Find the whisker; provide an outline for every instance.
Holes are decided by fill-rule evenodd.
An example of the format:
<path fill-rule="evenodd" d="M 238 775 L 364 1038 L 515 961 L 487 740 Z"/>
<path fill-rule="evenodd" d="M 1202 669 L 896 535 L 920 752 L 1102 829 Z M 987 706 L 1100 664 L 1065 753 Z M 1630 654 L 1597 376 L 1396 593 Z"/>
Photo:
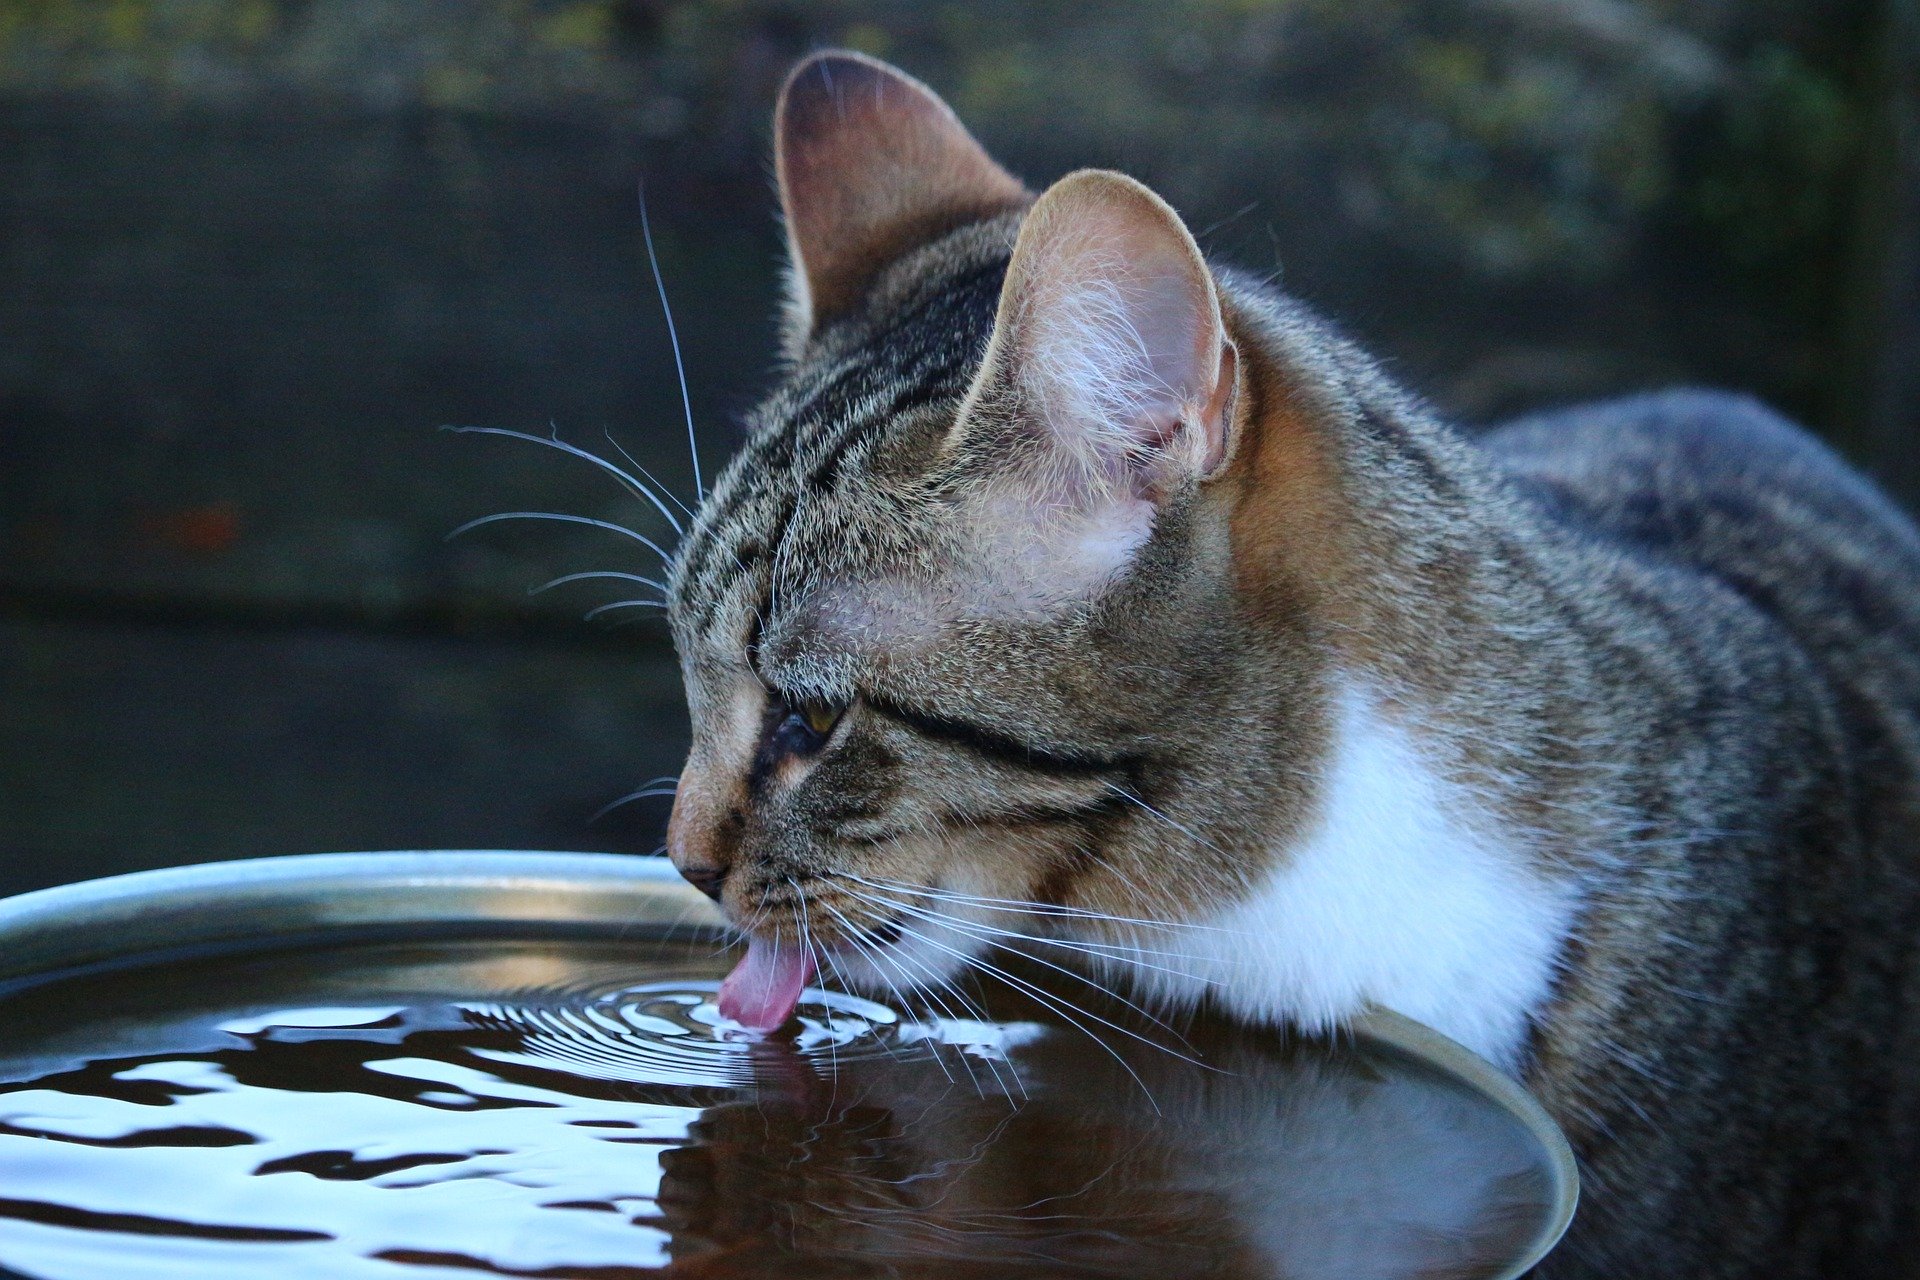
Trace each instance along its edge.
<path fill-rule="evenodd" d="M 1058 946 L 1091 954 L 1130 953 L 1171 959 L 1177 954 L 1162 948 L 1080 938 L 1058 938 L 1026 933 L 979 921 L 968 920 L 970 926 L 1002 935 L 1046 945 Z M 880 893 L 900 892 L 964 906 L 984 905 L 980 901 L 967 895 L 915 888 L 898 882 L 885 882 L 847 876 Z M 989 907 L 1008 914 L 1044 915 L 1049 913 L 1021 911 L 1010 907 Z M 1121 917 L 1098 916 L 1099 920 L 1132 925 L 1158 922 L 1133 922 Z M 1125 955 L 1111 955 L 1115 959 L 1126 959 Z"/>
<path fill-rule="evenodd" d="M 846 871 L 831 874 L 874 888 L 954 901 L 1012 913 L 1105 922 L 1147 928 L 1241 934 L 1245 931 L 1189 922 L 1128 917 L 1058 904 L 1048 904 L 1025 900 L 973 895 L 947 889 L 937 889 L 895 881 L 872 880 Z"/>
<path fill-rule="evenodd" d="M 663 600 L 641 599 L 612 602 L 595 607 L 583 615 L 583 621 L 590 621 L 606 613 L 617 610 L 632 608 L 653 608 L 665 610 L 670 606 Z"/>
<path fill-rule="evenodd" d="M 1198 1052 L 1177 1030 L 1138 1004 L 1094 979 L 1039 956 L 1011 947 L 1006 947 L 1016 954 L 1083 983 L 1115 1000 L 1175 1038 L 1191 1055 Z M 926 922 L 949 927 L 982 941 L 993 941 L 967 929 L 968 922 L 939 913 L 932 913 L 904 904 L 893 904 Z M 865 901 L 876 901 L 855 895 Z M 1098 1016 L 1089 1012 L 1087 1016 Z"/>
<path fill-rule="evenodd" d="M 560 439 L 556 433 L 547 437 L 505 428 L 454 425 L 441 428 L 455 434 L 478 434 L 499 436 L 527 441 L 557 449 L 585 460 L 607 472 L 632 494 L 652 504 L 672 526 L 677 534 L 684 535 L 684 529 L 680 522 L 653 491 L 630 474 L 597 455 Z"/>
<path fill-rule="evenodd" d="M 921 931 L 908 926 L 896 925 L 904 934 L 955 957 L 967 966 L 977 969 L 1029 995 L 1044 1006 L 1059 1013 L 1078 1029 L 1100 1040 L 1072 1015 L 1078 1015 L 1163 1051 L 1172 1052 L 1133 1031 L 1114 1023 L 1068 999 L 987 961 L 941 943 Z"/>
<path fill-rule="evenodd" d="M 964 1020 L 990 1025 L 997 1025 L 984 1008 L 971 999 L 949 978 L 928 962 L 894 950 L 888 955 L 903 974 L 908 963 L 924 976 L 926 995 L 937 1004 L 942 1015 L 950 1022 Z M 1002 1096 L 1011 1099 L 1017 1095 L 1024 1100 L 1029 1096 L 1023 1079 L 1013 1063 L 1008 1060 L 1004 1076 L 999 1059 L 983 1054 L 977 1059 L 993 1077 Z M 973 1057 L 961 1046 L 952 1046 L 957 1057 L 980 1093 Z M 949 994 L 959 1009 L 959 1015 L 935 989 Z M 934 1042 L 933 1051 L 939 1054 L 946 1042 Z"/>
<path fill-rule="evenodd" d="M 1007 929 L 928 908 L 916 908 L 912 904 L 887 900 L 891 905 L 903 910 L 911 910 L 925 918 L 938 920 L 993 939 L 1005 938 L 1046 946 L 1057 947 L 1096 958 L 1121 963 L 1194 981 L 1212 984 L 1220 981 L 1136 958 L 1143 955 L 1169 959 L 1177 958 L 1177 954 L 1158 949 L 1120 944 L 1045 937 Z"/>
<path fill-rule="evenodd" d="M 908 963 L 925 976 L 920 988 L 928 999 L 932 1000 L 947 1019 L 958 1022 L 958 1017 L 938 992 L 943 990 L 951 996 L 970 1021 L 993 1023 L 986 1011 L 967 998 L 953 983 L 928 964 L 896 950 L 887 950 L 886 955 L 903 977 L 908 977 L 905 967 Z M 993 1075 L 1003 1095 L 1011 1097 L 1016 1090 L 1009 1089 L 994 1059 L 983 1057 L 982 1061 Z M 874 942 L 875 948 L 880 945 L 869 930 L 852 922 L 843 914 L 835 912 L 847 928 Z M 966 1054 L 962 1051 L 959 1055 L 978 1091 L 978 1079 Z M 1027 1096 L 1018 1072 L 1013 1071 L 1015 1085 L 1022 1098 Z"/>
<path fill-rule="evenodd" d="M 668 781 L 677 781 L 677 779 L 659 778 L 651 781 L 640 789 L 626 794 L 602 807 L 587 819 L 586 825 L 590 825 L 616 809 L 645 798 L 675 795 L 677 787 L 662 787 L 657 784 Z"/>
<path fill-rule="evenodd" d="M 832 948 L 822 949 L 821 955 L 833 972 L 842 989 L 851 990 L 853 985 L 849 980 Z M 888 1056 L 897 1061 L 899 1056 L 894 1047 L 882 1039 L 881 1046 Z"/>
<path fill-rule="evenodd" d="M 881 965 L 886 958 L 876 944 L 863 940 L 863 931 L 830 903 L 822 903 L 824 907 L 847 929 L 849 941 L 872 963 L 875 972 L 892 993 L 902 1010 L 910 1009 L 913 1005 Z M 935 1061 L 950 1084 L 958 1084 L 936 1046 L 934 1054 Z M 896 965 L 895 969 L 904 978 L 906 973 Z"/>
<path fill-rule="evenodd" d="M 690 453 L 695 480 L 697 501 L 704 501 L 705 494 L 702 480 L 693 418 L 681 350 L 670 306 L 657 259 L 654 242 L 651 232 L 643 180 L 638 187 L 638 195 L 644 241 L 649 263 L 663 311 L 676 367 L 686 421 Z"/>
<path fill-rule="evenodd" d="M 1191 839 L 1215 852 L 1225 854 L 1217 845 L 1186 826 L 1178 822 L 1148 803 L 1143 799 L 1115 783 L 1108 781 L 1103 784 L 1115 794 L 1129 801 L 1171 828 L 1186 835 Z"/>
<path fill-rule="evenodd" d="M 609 521 L 569 514 L 541 512 L 506 512 L 482 517 L 465 523 L 445 535 L 445 540 L 450 540 L 478 527 L 502 521 L 522 519 L 537 520 L 550 520 L 591 526 L 619 534 L 639 542 L 660 556 L 664 564 L 672 566 L 673 556 L 654 541 L 632 530 Z"/>
<path fill-rule="evenodd" d="M 537 595 L 556 587 L 577 581 L 595 579 L 615 579 L 629 581 L 658 589 L 664 595 L 668 589 L 663 582 L 641 575 L 618 571 L 587 571 L 560 576 L 529 590 L 528 595 Z"/>
<path fill-rule="evenodd" d="M 922 932 L 905 925 L 896 925 L 903 933 L 946 953 L 1025 992 L 1092 1039 L 1117 1061 L 1140 1088 L 1157 1114 L 1161 1111 L 1145 1082 L 1117 1049 L 1075 1017 L 1075 1013 L 1099 1023 L 1161 1051 L 1190 1062 L 1192 1059 L 1078 1006 L 994 965 L 941 943 Z"/>
<path fill-rule="evenodd" d="M 1132 956 L 1150 956 L 1165 959 L 1177 958 L 1180 954 L 1162 948 L 1078 938 L 1052 937 L 1027 933 L 938 911 L 930 906 L 922 909 L 956 920 L 963 920 L 969 927 L 999 936 L 1007 937 L 1042 945 L 1059 947 L 1089 955 L 1152 968 L 1158 967 L 1136 959 Z M 936 897 L 935 901 L 958 902 L 961 906 L 971 905 L 965 899 Z M 1175 970 L 1165 970 L 1180 976 L 1190 976 Z"/>
<path fill-rule="evenodd" d="M 917 985 L 917 994 L 934 1005 L 943 1017 L 958 1021 L 957 1015 L 941 993 L 942 989 L 952 994 L 964 1010 L 967 1006 L 957 990 L 943 980 L 929 967 L 897 952 L 886 952 L 878 942 L 870 942 L 868 950 L 874 964 L 884 960 L 905 980 Z M 965 1054 L 956 1054 L 978 1096 L 985 1096 L 973 1063 Z M 935 1057 L 945 1059 L 940 1041 L 927 1041 L 929 1050 Z M 997 1068 L 987 1063 L 1002 1091 L 1006 1093 L 1006 1086 Z M 908 971 L 909 964 L 923 976 L 916 980 Z M 850 929 L 858 931 L 870 939 L 871 935 L 857 926 L 848 925 Z"/>
<path fill-rule="evenodd" d="M 691 517 L 696 513 L 666 485 L 635 459 L 631 453 L 613 436 L 610 430 L 603 428 L 603 434 L 608 441 L 636 471 L 660 492 L 664 494 L 686 515 Z"/>
<path fill-rule="evenodd" d="M 702 907 L 698 902 L 689 902 L 680 909 L 661 936 L 663 942 L 671 942 L 677 937 L 682 929 L 692 924 L 695 917 L 704 915 Z M 664 844 L 646 856 L 659 857 L 665 853 Z M 697 943 L 699 937 L 695 935 L 690 941 Z"/>
<path fill-rule="evenodd" d="M 787 876 L 787 884 L 795 893 L 800 915 L 801 946 L 805 955 L 811 957 L 816 973 L 821 950 L 813 940 L 805 895 L 797 878 Z M 828 1105 L 828 1114 L 831 1115 L 837 1103 L 839 1081 L 837 1055 L 838 1028 L 834 1021 L 832 1003 L 823 1004 L 827 1024 L 830 1067 L 833 1077 L 833 1092 Z"/>

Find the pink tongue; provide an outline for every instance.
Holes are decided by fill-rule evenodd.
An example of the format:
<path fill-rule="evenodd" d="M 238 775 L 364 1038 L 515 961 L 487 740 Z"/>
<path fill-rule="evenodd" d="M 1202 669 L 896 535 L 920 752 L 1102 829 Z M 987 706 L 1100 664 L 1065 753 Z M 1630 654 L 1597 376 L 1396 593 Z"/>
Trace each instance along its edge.
<path fill-rule="evenodd" d="M 746 955 L 721 984 L 717 1004 L 722 1015 L 750 1030 L 770 1033 L 790 1019 L 809 980 L 814 976 L 815 964 L 810 949 L 753 937 Z"/>

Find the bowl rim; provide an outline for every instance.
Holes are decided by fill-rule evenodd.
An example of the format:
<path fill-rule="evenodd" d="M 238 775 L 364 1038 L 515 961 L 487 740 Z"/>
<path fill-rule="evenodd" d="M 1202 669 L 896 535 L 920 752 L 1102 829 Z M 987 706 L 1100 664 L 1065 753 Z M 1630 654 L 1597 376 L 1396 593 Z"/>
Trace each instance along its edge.
<path fill-rule="evenodd" d="M 412 850 L 288 855 L 174 866 L 70 883 L 0 899 L 0 994 L 77 972 L 145 963 L 171 955 L 286 946 L 357 931 L 417 929 L 445 934 L 464 931 L 685 929 L 719 935 L 727 926 L 715 905 L 681 878 L 664 856 L 504 850 Z M 1376 1007 L 1358 1017 L 1349 1029 L 1457 1077 L 1517 1119 L 1542 1148 L 1553 1183 L 1551 1209 L 1536 1240 L 1498 1280 L 1519 1280 L 1558 1244 L 1578 1209 L 1579 1179 L 1576 1157 L 1558 1125 L 1518 1081 L 1445 1035 L 1398 1013 Z"/>

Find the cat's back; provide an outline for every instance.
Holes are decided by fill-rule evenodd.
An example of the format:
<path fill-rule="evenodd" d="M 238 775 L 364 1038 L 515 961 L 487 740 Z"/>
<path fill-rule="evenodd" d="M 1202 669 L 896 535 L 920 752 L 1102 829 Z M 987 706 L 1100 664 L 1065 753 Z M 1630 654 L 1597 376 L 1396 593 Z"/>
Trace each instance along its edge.
<path fill-rule="evenodd" d="M 1535 552 L 1624 650 L 1636 635 L 1674 661 L 1635 665 L 1610 714 L 1641 731 L 1604 761 L 1672 784 L 1643 810 L 1688 839 L 1635 853 L 1645 895 L 1595 933 L 1616 939 L 1597 967 L 1596 989 L 1625 975 L 1636 996 L 1614 1006 L 1606 1035 L 1673 1083 L 1667 1096 L 1607 1114 L 1602 1132 L 1656 1113 L 1660 1129 L 1618 1149 L 1597 1137 L 1583 1156 L 1634 1204 L 1612 1235 L 1602 1222 L 1574 1234 L 1554 1276 L 1630 1275 L 1617 1260 L 1661 1251 L 1686 1276 L 1902 1276 L 1920 1225 L 1912 1174 L 1920 1148 L 1920 820 L 1920 533 L 1892 502 L 1814 437 L 1750 399 L 1681 390 L 1589 405 L 1523 420 L 1480 436 L 1479 444 L 1528 500 Z M 1718 1230 L 1681 1247 L 1675 1222 L 1697 1207 L 1695 1171 L 1746 1168 L 1746 1184 L 1699 1221 L 1791 1222 L 1779 1230 Z M 1673 971 L 1703 996 L 1672 1001 L 1654 994 Z M 1579 1096 L 1605 1098 L 1617 1083 L 1604 1073 Z"/>
<path fill-rule="evenodd" d="M 1708 390 L 1674 390 L 1585 405 L 1522 419 L 1487 433 L 1478 442 L 1561 526 L 1577 536 L 1604 540 L 1633 555 L 1695 569 L 1724 583 L 1783 627 L 1830 676 L 1873 698 L 1895 720 L 1920 722 L 1920 536 L 1911 520 L 1859 473 L 1813 436 L 1752 399 Z"/>

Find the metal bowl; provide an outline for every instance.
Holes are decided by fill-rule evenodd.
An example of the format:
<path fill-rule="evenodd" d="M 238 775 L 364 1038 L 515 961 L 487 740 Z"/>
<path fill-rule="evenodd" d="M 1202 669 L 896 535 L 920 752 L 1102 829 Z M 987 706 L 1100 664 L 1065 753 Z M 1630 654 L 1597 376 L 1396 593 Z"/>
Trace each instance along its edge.
<path fill-rule="evenodd" d="M 464 851 L 309 855 L 209 864 L 138 873 L 43 890 L 0 901 L 0 996 L 13 996 L 57 979 L 178 959 L 385 938 L 573 936 L 636 939 L 676 930 L 719 935 L 723 923 L 710 902 L 678 878 L 665 860 L 611 855 L 540 852 Z M 1507 1076 L 1452 1041 L 1399 1015 L 1378 1010 L 1352 1028 L 1357 1042 L 1395 1052 L 1449 1078 L 1517 1121 L 1534 1143 L 1549 1202 L 1533 1236 L 1499 1275 L 1521 1277 L 1557 1243 L 1575 1211 L 1578 1183 L 1574 1158 L 1561 1133 L 1535 1100 Z"/>

